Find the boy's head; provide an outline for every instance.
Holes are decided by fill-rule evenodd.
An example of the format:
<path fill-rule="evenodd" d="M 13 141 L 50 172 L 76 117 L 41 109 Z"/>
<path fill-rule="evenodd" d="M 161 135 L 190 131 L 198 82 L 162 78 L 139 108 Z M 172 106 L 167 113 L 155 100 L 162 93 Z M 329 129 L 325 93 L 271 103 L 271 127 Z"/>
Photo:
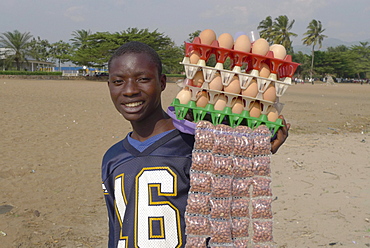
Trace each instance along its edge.
<path fill-rule="evenodd" d="M 150 128 L 154 126 L 156 122 L 163 117 L 163 110 L 161 104 L 161 94 L 166 86 L 166 76 L 162 72 L 161 61 L 157 53 L 147 45 L 139 42 L 130 42 L 121 46 L 113 55 L 109 61 L 108 65 L 109 69 L 109 79 L 108 84 L 112 100 L 117 110 L 128 120 L 133 124 L 138 123 L 144 124 L 145 128 Z"/>
<path fill-rule="evenodd" d="M 152 48 L 148 45 L 137 41 L 132 41 L 124 44 L 115 51 L 111 57 L 108 63 L 108 70 L 110 69 L 112 60 L 121 56 L 127 53 L 143 53 L 147 54 L 156 65 L 158 69 L 158 75 L 162 75 L 162 63 L 160 58 L 157 52 Z"/>

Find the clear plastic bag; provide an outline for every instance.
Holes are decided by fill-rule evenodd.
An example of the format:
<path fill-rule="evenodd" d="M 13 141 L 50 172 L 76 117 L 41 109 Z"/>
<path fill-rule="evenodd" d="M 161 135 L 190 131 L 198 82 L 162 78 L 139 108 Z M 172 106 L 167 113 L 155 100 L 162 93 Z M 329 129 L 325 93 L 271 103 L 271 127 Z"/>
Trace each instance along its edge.
<path fill-rule="evenodd" d="M 218 124 L 215 128 L 214 132 L 215 138 L 213 150 L 212 149 L 213 154 L 219 154 L 228 155 L 232 154 L 235 145 L 235 141 L 233 133 L 233 129 L 229 126 L 222 124 Z"/>
<path fill-rule="evenodd" d="M 249 239 L 234 239 L 233 246 L 234 244 L 234 248 L 247 248 L 251 246 L 248 246 L 249 242 Z"/>
<path fill-rule="evenodd" d="M 271 184 L 271 180 L 270 178 L 258 177 L 254 177 L 252 180 L 253 189 L 252 192 L 252 197 L 268 196 L 272 196 L 272 191 L 270 186 Z"/>
<path fill-rule="evenodd" d="M 251 181 L 249 178 L 234 178 L 232 184 L 232 196 L 235 197 L 250 197 L 250 187 L 252 182 Z"/>
<path fill-rule="evenodd" d="M 191 172 L 190 175 L 190 184 L 191 186 L 190 191 L 192 192 L 196 192 L 211 193 L 211 175 L 208 174 L 203 172 Z"/>
<path fill-rule="evenodd" d="M 230 219 L 231 215 L 230 214 L 231 206 L 231 202 L 232 202 L 230 198 L 211 198 L 210 200 L 211 210 L 210 217 L 214 219 Z"/>
<path fill-rule="evenodd" d="M 228 220 L 210 220 L 211 232 L 211 236 L 210 243 L 212 244 L 232 243 L 231 228 L 231 222 Z"/>
<path fill-rule="evenodd" d="M 212 190 L 211 195 L 212 193 L 212 197 L 221 198 L 227 198 L 232 196 L 231 189 L 232 191 L 232 184 L 233 180 L 232 177 L 224 176 L 217 176 L 213 175 L 211 178 L 212 182 L 211 184 Z"/>
<path fill-rule="evenodd" d="M 245 157 L 234 157 L 233 160 L 233 173 L 234 177 L 238 177 L 242 178 L 247 177 L 251 177 L 254 175 L 253 162 L 253 158 Z"/>
<path fill-rule="evenodd" d="M 232 237 L 234 238 L 249 237 L 249 230 L 248 232 L 250 220 L 245 218 L 233 218 L 232 221 Z"/>
<path fill-rule="evenodd" d="M 195 132 L 195 139 L 196 141 L 194 145 L 194 149 L 199 150 L 209 151 L 213 149 L 215 137 L 214 134 L 214 127 L 210 122 L 204 121 L 200 121 L 197 125 Z"/>
<path fill-rule="evenodd" d="M 255 156 L 258 155 L 266 155 L 271 154 L 271 142 L 270 144 L 271 138 L 271 133 L 269 129 L 264 125 L 261 125 L 254 130 L 253 131 L 253 137 L 254 141 L 253 152 Z"/>
<path fill-rule="evenodd" d="M 272 242 L 273 240 L 273 222 L 271 221 L 257 221 L 253 222 L 253 242 L 256 243 Z"/>
<path fill-rule="evenodd" d="M 208 152 L 194 150 L 192 154 L 192 169 L 198 171 L 207 172 L 211 170 L 213 166 L 213 158 L 212 153 Z"/>
<path fill-rule="evenodd" d="M 271 219 L 273 218 L 272 207 L 271 208 L 272 199 L 270 198 L 265 198 L 267 199 L 261 198 L 259 199 L 252 199 L 252 204 L 253 208 L 252 213 L 252 218 L 255 219 Z"/>
<path fill-rule="evenodd" d="M 233 160 L 231 156 L 219 156 L 215 155 L 214 157 L 213 155 L 213 164 L 212 173 L 215 175 L 219 175 L 232 176 L 233 174 Z"/>
<path fill-rule="evenodd" d="M 189 235 L 206 235 L 206 236 L 210 234 L 210 225 L 208 217 L 193 215 L 186 214 L 185 216 L 186 230 L 186 234 Z"/>
<path fill-rule="evenodd" d="M 207 238 L 206 237 L 192 236 L 187 236 L 186 241 L 185 248 L 206 248 L 206 242 Z"/>
<path fill-rule="evenodd" d="M 231 209 L 230 214 L 231 212 L 231 217 L 233 217 L 244 218 L 249 217 L 249 199 L 247 198 L 234 198 L 236 197 L 232 198 Z"/>
<path fill-rule="evenodd" d="M 269 155 L 264 155 L 266 156 L 257 156 L 253 158 L 253 171 L 254 175 L 271 177 L 271 173 L 270 164 L 271 160 Z"/>
<path fill-rule="evenodd" d="M 254 154 L 253 147 L 254 141 L 253 136 L 252 129 L 246 126 L 238 126 L 234 128 L 234 133 L 235 145 L 233 151 L 234 156 L 248 157 L 252 157 Z"/>
<path fill-rule="evenodd" d="M 191 214 L 208 215 L 210 214 L 210 195 L 208 194 L 196 193 L 190 192 L 188 196 L 186 210 L 186 212 Z"/>

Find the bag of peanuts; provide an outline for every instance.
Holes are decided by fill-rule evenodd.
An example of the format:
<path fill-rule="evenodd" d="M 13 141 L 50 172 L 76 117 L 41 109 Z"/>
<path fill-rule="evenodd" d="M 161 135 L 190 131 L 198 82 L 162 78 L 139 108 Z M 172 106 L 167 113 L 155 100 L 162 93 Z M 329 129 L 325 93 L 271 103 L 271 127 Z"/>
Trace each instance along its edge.
<path fill-rule="evenodd" d="M 264 125 L 262 125 L 253 130 L 252 134 L 253 138 L 253 144 L 254 142 L 253 149 L 253 153 L 255 156 L 258 155 L 266 155 L 271 154 L 271 142 L 270 144 L 271 136 L 271 131 Z"/>
<path fill-rule="evenodd" d="M 196 127 L 195 134 L 195 138 L 194 149 L 197 150 L 210 151 L 213 149 L 214 143 L 214 127 L 212 123 L 205 121 L 199 121 Z"/>
<path fill-rule="evenodd" d="M 228 155 L 232 154 L 235 145 L 235 141 L 233 133 L 233 129 L 229 126 L 222 124 L 220 124 L 215 127 L 214 132 L 214 145 L 212 151 L 213 154 L 219 154 Z"/>

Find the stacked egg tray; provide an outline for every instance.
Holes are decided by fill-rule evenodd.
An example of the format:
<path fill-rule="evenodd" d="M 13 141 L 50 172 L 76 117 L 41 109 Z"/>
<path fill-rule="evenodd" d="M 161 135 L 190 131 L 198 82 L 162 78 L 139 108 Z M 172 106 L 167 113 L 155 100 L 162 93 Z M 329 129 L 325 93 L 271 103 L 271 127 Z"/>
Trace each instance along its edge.
<path fill-rule="evenodd" d="M 291 83 L 291 79 L 295 71 L 299 64 L 292 62 L 290 55 L 287 55 L 284 60 L 275 58 L 271 50 L 264 56 L 256 54 L 238 51 L 219 47 L 217 39 L 210 45 L 201 44 L 199 37 L 196 37 L 192 43 L 185 43 L 185 56 L 183 60 L 180 64 L 184 64 L 186 79 L 178 86 L 191 90 L 191 100 L 185 104 L 181 104 L 179 99 L 175 98 L 171 104 L 175 109 L 176 118 L 181 121 L 190 115 L 194 119 L 190 120 L 196 123 L 201 120 L 208 120 L 215 125 L 223 123 L 233 127 L 244 125 L 253 129 L 262 124 L 266 125 L 270 130 L 273 136 L 282 125 L 282 120 L 269 121 L 267 115 L 273 106 L 279 114 L 284 106 L 279 100 Z M 223 86 L 227 87 L 236 75 L 239 79 L 241 90 L 247 89 L 254 78 L 257 82 L 258 90 L 256 97 L 252 97 L 210 89 L 208 84 L 215 78 L 216 72 L 220 74 Z M 263 99 L 263 95 L 270 84 L 274 85 L 276 92 L 276 99 L 274 102 Z M 199 97 L 201 91 L 206 91 L 209 96 L 209 103 L 204 107 L 197 107 L 196 102 Z M 214 105 L 218 98 L 221 94 L 225 95 L 227 100 L 226 107 L 222 110 L 215 110 Z M 204 82 L 200 87 L 188 84 L 200 70 L 203 74 Z M 243 103 L 244 109 L 239 115 L 232 112 L 232 107 L 237 98 L 241 98 Z M 250 111 L 252 106 L 255 101 L 259 102 L 261 106 L 261 115 L 257 117 L 250 117 Z M 270 68 L 271 73 L 268 78 L 262 77 L 258 74 L 262 63 L 267 64 Z M 195 52 L 201 56 L 196 65 L 190 62 L 190 55 Z M 205 65 L 213 53 L 217 62 L 214 67 Z M 228 57 L 232 61 L 231 70 L 224 69 L 224 63 Z M 247 65 L 245 69 L 241 70 L 243 65 Z"/>
<path fill-rule="evenodd" d="M 223 124 L 214 126 L 210 121 L 199 121 L 196 127 L 194 148 L 192 154 L 192 165 L 190 171 L 190 187 L 185 215 L 187 241 L 185 248 L 195 247 L 242 248 L 248 247 L 259 248 L 271 248 L 275 246 L 273 238 L 273 215 L 271 206 L 272 200 L 270 158 L 271 154 L 270 131 L 264 124 L 253 130 L 246 126 L 238 126 L 234 128 Z"/>

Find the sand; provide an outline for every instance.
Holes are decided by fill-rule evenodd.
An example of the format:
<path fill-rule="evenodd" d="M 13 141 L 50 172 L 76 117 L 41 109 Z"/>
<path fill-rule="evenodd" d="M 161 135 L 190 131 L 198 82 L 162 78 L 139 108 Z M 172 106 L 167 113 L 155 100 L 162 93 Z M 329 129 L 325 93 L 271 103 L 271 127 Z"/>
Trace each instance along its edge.
<path fill-rule="evenodd" d="M 108 230 L 106 210 L 101 187 L 100 167 L 103 154 L 111 145 L 122 139 L 131 128 L 114 108 L 105 82 L 0 79 L 1 112 L 0 181 L 0 247 L 106 247 Z M 273 203 L 274 219 L 274 239 L 277 247 L 370 247 L 370 85 L 346 84 L 327 85 L 318 83 L 291 85 L 281 100 L 285 105 L 283 113 L 287 121 L 292 124 L 289 137 L 286 142 L 272 158 L 273 182 L 273 193 L 276 198 Z M 163 99 L 164 106 L 168 106 L 178 90 L 176 84 L 168 84 Z"/>

